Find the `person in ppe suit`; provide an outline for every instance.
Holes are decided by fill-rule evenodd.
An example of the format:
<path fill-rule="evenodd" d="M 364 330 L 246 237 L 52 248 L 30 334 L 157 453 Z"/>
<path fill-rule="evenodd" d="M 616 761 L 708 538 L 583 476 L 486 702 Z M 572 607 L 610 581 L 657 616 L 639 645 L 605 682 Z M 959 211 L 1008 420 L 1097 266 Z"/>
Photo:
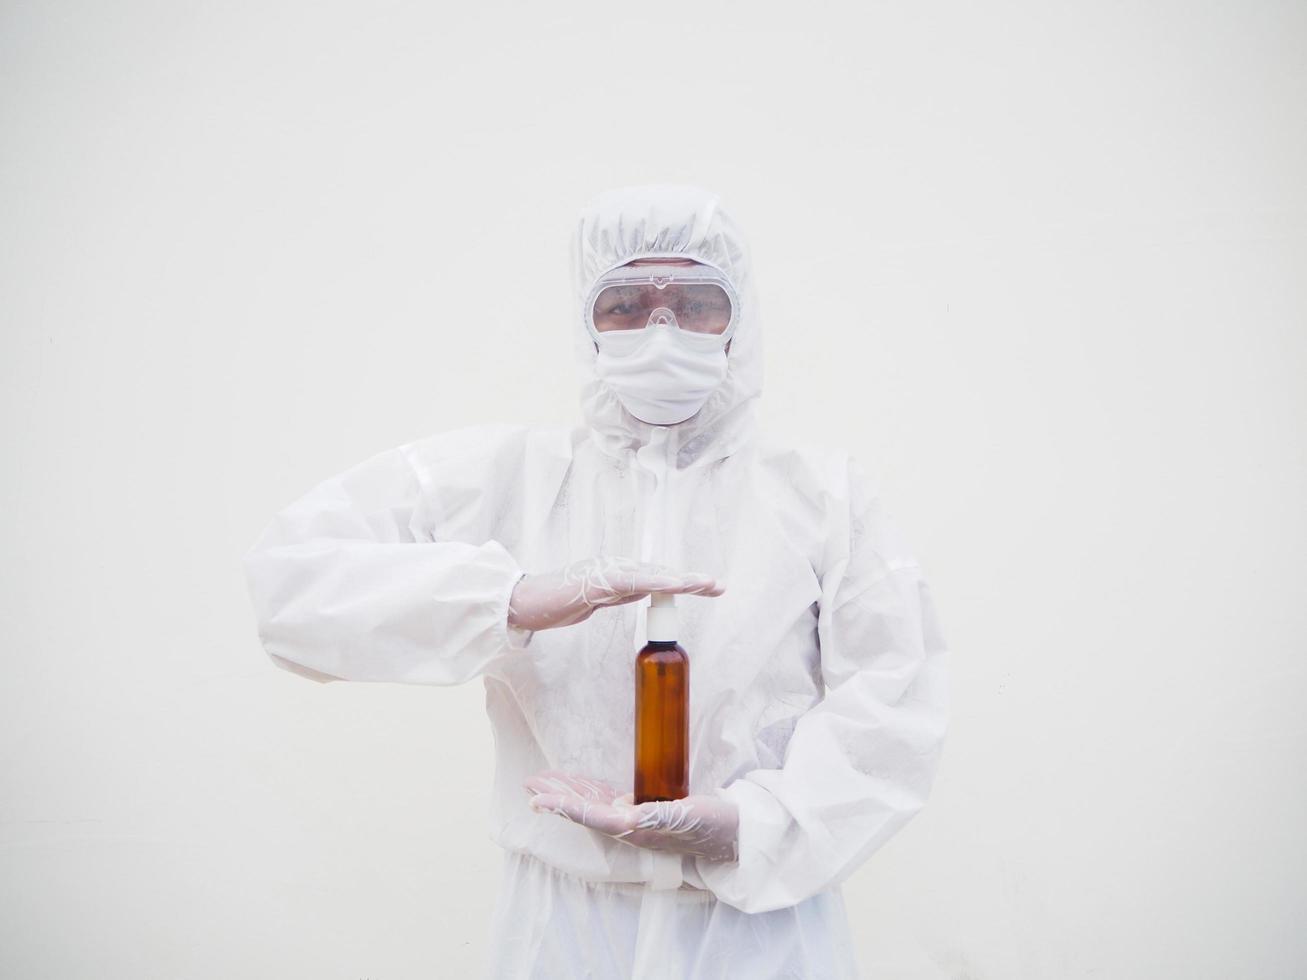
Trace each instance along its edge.
<path fill-rule="evenodd" d="M 925 804 L 947 726 L 947 656 L 927 585 L 858 461 L 837 448 L 777 446 L 756 429 L 763 375 L 762 333 L 745 240 L 714 194 L 692 186 L 652 185 L 609 190 L 584 207 L 571 246 L 577 312 L 571 336 L 580 373 L 583 424 L 570 429 L 487 424 L 446 431 L 379 454 L 321 485 L 278 514 L 244 560 L 261 641 L 275 664 L 315 679 L 451 685 L 481 678 L 497 747 L 489 833 L 506 852 L 491 946 L 493 977 L 849 978 L 857 974 L 840 884 Z M 634 659 L 644 640 L 648 595 L 677 593 L 680 642 L 691 654 L 690 796 L 683 800 L 632 804 Z"/>

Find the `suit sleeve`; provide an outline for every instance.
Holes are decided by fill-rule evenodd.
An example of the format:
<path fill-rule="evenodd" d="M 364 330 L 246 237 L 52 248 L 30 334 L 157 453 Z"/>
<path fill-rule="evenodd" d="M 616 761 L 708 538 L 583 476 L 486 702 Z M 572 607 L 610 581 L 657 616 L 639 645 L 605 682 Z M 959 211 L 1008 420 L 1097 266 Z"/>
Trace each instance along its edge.
<path fill-rule="evenodd" d="M 532 634 L 507 626 L 508 601 L 523 571 L 503 544 L 493 539 L 479 543 L 421 540 L 413 531 L 413 518 L 422 498 L 423 488 L 404 446 L 376 456 L 319 485 L 279 513 L 242 560 L 262 646 L 277 666 L 318 681 L 380 681 L 440 685 L 458 684 L 481 674 L 496 660 L 523 650 Z"/>
<path fill-rule="evenodd" d="M 947 724 L 947 655 L 929 590 L 918 565 L 908 554 L 855 461 L 850 461 L 845 548 L 837 548 L 823 575 L 817 628 L 826 696 L 797 722 L 781 768 L 752 770 L 718 792 L 739 805 L 739 860 L 735 863 L 696 861 L 703 881 L 722 901 L 750 913 L 789 907 L 843 881 L 925 805 L 934 777 Z"/>

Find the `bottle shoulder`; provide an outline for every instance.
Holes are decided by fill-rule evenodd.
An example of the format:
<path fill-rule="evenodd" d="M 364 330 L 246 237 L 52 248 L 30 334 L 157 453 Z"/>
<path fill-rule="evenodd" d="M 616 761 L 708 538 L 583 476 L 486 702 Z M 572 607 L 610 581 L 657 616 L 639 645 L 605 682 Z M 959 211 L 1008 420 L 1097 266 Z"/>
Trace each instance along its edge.
<path fill-rule="evenodd" d="M 688 655 L 685 649 L 674 641 L 651 641 L 638 652 L 637 659 L 644 661 L 666 662 L 688 660 Z"/>

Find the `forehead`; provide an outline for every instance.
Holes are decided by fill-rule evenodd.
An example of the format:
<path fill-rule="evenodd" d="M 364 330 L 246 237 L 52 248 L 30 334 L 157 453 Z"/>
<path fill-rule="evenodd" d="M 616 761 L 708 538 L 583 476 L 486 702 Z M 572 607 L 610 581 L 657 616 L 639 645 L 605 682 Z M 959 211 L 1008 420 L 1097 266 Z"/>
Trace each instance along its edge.
<path fill-rule="evenodd" d="M 590 284 L 590 295 L 594 297 L 618 285 L 652 280 L 656 282 L 659 277 L 666 277 L 667 281 L 690 280 L 727 283 L 728 279 L 718 268 L 694 258 L 683 256 L 640 256 L 620 265 L 611 267 Z"/>
<path fill-rule="evenodd" d="M 618 268 L 669 267 L 682 271 L 691 270 L 700 270 L 707 274 L 720 275 L 719 271 L 712 267 L 688 258 L 657 257 L 636 259 L 626 263 Z"/>
<path fill-rule="evenodd" d="M 660 257 L 652 257 L 648 258 L 642 258 L 633 260 L 624 264 L 628 267 L 636 266 L 653 265 L 694 266 L 702 265 L 697 261 L 690 258 Z"/>

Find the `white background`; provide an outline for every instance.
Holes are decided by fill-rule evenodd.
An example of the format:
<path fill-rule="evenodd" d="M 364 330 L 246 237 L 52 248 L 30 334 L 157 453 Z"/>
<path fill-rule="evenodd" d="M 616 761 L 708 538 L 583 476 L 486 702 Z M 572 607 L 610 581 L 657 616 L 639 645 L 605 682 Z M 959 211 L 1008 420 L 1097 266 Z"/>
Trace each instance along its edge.
<path fill-rule="evenodd" d="M 1307 669 L 1307 285 L 1307 10 L 1301 3 L 1128 3 L 580 5 L 7 2 L 0 9 L 0 404 L 3 432 L 0 736 L 0 975 L 18 978 L 422 978 L 478 975 L 500 864 L 484 825 L 492 747 L 478 686 L 318 685 L 275 668 L 258 646 L 238 560 L 275 511 L 321 480 L 391 445 L 475 421 L 576 422 L 566 244 L 578 207 L 601 188 L 645 181 L 689 181 L 718 189 L 752 241 L 768 346 L 764 418 L 789 438 L 846 446 L 867 461 L 930 574 L 953 652 L 955 721 L 929 808 L 848 882 L 846 893 L 867 977 L 966 980 L 1289 978 L 1307 976 Z"/>

